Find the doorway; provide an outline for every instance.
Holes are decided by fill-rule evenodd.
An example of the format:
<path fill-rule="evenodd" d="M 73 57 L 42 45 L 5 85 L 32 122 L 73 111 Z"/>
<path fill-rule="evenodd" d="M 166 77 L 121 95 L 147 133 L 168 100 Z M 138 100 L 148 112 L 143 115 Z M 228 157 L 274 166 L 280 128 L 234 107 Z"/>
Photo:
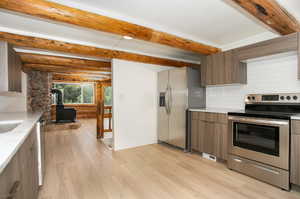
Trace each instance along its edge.
<path fill-rule="evenodd" d="M 98 121 L 99 125 L 97 129 L 97 138 L 101 140 L 109 149 L 113 149 L 112 143 L 113 143 L 112 122 L 112 108 L 113 110 L 112 103 L 112 87 L 111 82 L 106 82 L 108 83 L 102 83 L 100 88 L 101 92 L 101 98 L 99 106 L 99 116 Z"/>

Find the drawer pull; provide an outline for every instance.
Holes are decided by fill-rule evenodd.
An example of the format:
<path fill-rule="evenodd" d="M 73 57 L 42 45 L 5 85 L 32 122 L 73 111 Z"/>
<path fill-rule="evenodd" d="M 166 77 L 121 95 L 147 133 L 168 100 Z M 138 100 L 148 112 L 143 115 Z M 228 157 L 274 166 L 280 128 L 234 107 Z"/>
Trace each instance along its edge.
<path fill-rule="evenodd" d="M 20 181 L 16 181 L 13 185 L 10 191 L 8 197 L 7 195 L 6 199 L 14 199 L 19 190 L 20 185 Z"/>
<path fill-rule="evenodd" d="M 240 163 L 242 162 L 242 160 L 234 158 L 233 160 Z"/>
<path fill-rule="evenodd" d="M 272 169 L 257 165 L 252 165 L 255 167 L 262 170 L 272 173 L 277 175 L 281 174 L 277 171 L 273 170 Z"/>

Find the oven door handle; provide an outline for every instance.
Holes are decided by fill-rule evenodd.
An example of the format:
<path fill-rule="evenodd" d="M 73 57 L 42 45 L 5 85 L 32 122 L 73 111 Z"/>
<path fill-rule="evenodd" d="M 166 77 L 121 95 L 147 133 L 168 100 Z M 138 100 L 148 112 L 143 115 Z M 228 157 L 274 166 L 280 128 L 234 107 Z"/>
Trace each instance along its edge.
<path fill-rule="evenodd" d="M 274 125 L 278 125 L 282 126 L 285 125 L 289 125 L 289 121 L 281 120 L 270 120 L 262 119 L 241 117 L 232 116 L 228 116 L 228 120 L 230 120 L 236 122 L 247 122 L 255 124 L 259 124 Z"/>

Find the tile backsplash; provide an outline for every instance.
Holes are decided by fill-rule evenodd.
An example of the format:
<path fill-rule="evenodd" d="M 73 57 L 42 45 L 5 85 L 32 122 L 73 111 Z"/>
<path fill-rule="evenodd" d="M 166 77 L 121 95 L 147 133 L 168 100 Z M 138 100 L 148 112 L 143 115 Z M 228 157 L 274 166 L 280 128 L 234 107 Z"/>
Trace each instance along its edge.
<path fill-rule="evenodd" d="M 300 80 L 297 79 L 297 69 L 298 65 L 297 60 L 297 56 L 292 54 L 284 56 L 273 56 L 268 58 L 257 60 L 253 60 L 248 62 L 247 69 L 247 75 L 248 83 L 245 85 L 231 85 L 211 87 L 207 87 L 206 92 L 206 103 L 207 107 L 215 107 L 244 109 L 244 98 L 246 94 L 255 93 L 275 93 L 296 92 L 300 92 Z"/>

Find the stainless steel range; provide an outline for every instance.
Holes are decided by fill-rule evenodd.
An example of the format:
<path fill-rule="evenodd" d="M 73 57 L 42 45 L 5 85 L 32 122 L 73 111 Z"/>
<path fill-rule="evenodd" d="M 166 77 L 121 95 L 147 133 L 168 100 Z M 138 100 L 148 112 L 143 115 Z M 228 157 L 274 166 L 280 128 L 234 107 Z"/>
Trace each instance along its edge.
<path fill-rule="evenodd" d="M 228 112 L 228 118 L 229 122 L 228 129 L 229 138 L 228 139 L 228 153 L 229 151 L 228 164 L 229 168 L 266 182 L 274 185 L 286 190 L 290 190 L 290 122 L 291 116 L 300 113 L 300 93 L 290 93 L 286 94 L 255 94 L 247 95 L 245 101 L 245 110 L 238 112 Z"/>

